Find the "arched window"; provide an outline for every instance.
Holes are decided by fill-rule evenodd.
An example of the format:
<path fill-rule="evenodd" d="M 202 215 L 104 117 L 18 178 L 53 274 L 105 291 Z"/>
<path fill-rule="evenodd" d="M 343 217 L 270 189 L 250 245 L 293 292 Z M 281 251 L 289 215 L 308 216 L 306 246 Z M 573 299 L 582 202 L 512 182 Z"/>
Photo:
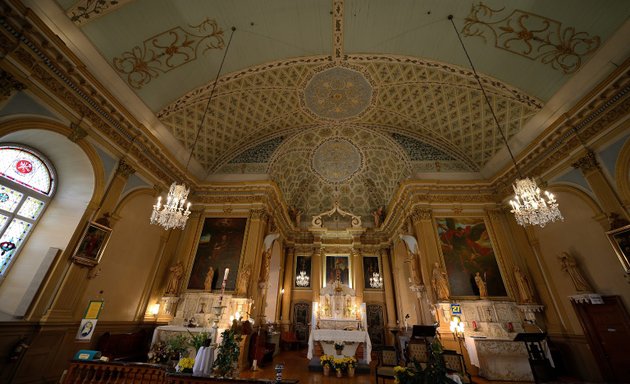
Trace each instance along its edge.
<path fill-rule="evenodd" d="M 54 195 L 56 177 L 53 167 L 38 151 L 22 145 L 2 143 L 0 147 L 0 280 L 4 277 L 10 265 L 41 216 L 46 206 Z"/>

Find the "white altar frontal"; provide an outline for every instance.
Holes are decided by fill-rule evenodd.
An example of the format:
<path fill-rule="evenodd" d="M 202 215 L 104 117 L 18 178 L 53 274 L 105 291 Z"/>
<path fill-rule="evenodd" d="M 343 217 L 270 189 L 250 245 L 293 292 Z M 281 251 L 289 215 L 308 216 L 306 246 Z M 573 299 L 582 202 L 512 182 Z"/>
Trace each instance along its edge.
<path fill-rule="evenodd" d="M 331 355 L 355 356 L 358 347 L 362 342 L 364 347 L 364 358 L 362 362 L 369 363 L 371 359 L 371 342 L 367 330 L 365 311 L 365 304 L 361 304 L 356 301 L 355 291 L 338 280 L 322 289 L 321 289 L 319 302 L 313 303 L 313 310 L 312 329 L 309 336 L 307 358 L 313 359 L 315 343 L 318 342 L 321 346 L 324 354 Z M 335 344 L 344 346 L 341 350 L 335 349 Z"/>

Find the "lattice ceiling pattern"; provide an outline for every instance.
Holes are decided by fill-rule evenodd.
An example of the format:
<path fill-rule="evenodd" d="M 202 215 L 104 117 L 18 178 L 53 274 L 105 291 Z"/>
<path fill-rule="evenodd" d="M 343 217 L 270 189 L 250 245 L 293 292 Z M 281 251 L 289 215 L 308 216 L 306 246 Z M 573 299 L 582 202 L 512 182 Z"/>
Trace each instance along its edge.
<path fill-rule="evenodd" d="M 334 199 L 338 198 L 342 208 L 367 218 L 378 206 L 387 204 L 398 186 L 398 182 L 408 176 L 411 170 L 407 156 L 399 146 L 389 137 L 371 129 L 346 124 L 337 126 L 326 125 L 311 129 L 295 135 L 280 145 L 271 161 L 269 172 L 271 178 L 277 182 L 288 204 L 303 211 L 305 219 L 329 209 L 333 206 Z M 362 153 L 363 163 L 359 170 L 348 180 L 338 183 L 323 178 L 312 171 L 313 163 L 313 155 L 321 145 L 336 140 L 350 143 Z M 344 158 L 337 160 L 343 162 Z"/>
<path fill-rule="evenodd" d="M 375 89 L 375 95 L 365 113 L 345 121 L 372 128 L 381 127 L 383 131 L 399 133 L 427 142 L 465 164 L 472 170 L 478 170 L 504 145 L 470 71 L 446 64 L 410 58 L 385 56 L 351 56 L 347 62 L 368 74 Z M 290 64 L 281 63 L 253 68 L 222 78 L 201 131 L 193 156 L 210 172 L 214 172 L 242 152 L 274 137 L 285 135 L 324 123 L 330 119 L 319 119 L 300 102 L 307 82 L 324 67 L 329 68 L 331 63 L 322 64 L 321 58 L 294 59 Z M 541 108 L 542 102 L 494 79 L 482 77 L 498 118 L 509 138 L 520 131 L 526 121 Z M 159 113 L 162 121 L 188 149 L 192 146 L 207 100 L 208 90 L 208 86 L 188 94 Z"/>

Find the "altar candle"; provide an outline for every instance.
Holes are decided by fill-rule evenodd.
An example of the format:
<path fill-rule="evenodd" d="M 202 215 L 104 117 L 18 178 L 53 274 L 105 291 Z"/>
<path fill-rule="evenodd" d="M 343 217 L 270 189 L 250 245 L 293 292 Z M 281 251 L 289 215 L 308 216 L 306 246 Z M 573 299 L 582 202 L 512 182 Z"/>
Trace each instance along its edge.
<path fill-rule="evenodd" d="M 227 281 L 228 276 L 229 272 L 229 268 L 226 268 L 225 271 L 224 277 L 224 281 Z"/>

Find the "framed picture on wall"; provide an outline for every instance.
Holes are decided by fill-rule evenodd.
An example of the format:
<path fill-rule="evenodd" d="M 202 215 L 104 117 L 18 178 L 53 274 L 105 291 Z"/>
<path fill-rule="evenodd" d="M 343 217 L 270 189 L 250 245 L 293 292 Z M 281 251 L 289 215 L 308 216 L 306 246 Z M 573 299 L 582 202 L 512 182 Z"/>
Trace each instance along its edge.
<path fill-rule="evenodd" d="M 195 257 L 188 281 L 187 289 L 208 291 L 221 289 L 222 281 L 226 267 L 230 270 L 226 284 L 226 291 L 235 291 L 241 256 L 243 249 L 245 231 L 247 222 L 247 218 L 206 218 L 199 238 Z"/>
<path fill-rule="evenodd" d="M 336 281 L 335 280 L 339 279 L 342 284 L 349 286 L 350 278 L 350 271 L 349 256 L 326 256 L 325 281 L 325 285 L 332 284 Z"/>
<path fill-rule="evenodd" d="M 483 218 L 465 217 L 436 218 L 437 231 L 445 264 L 452 296 L 468 297 L 480 295 L 479 289 L 475 281 L 477 274 L 485 281 L 488 296 L 501 297 L 507 296 L 502 276 L 496 258 L 492 242 Z"/>
<path fill-rule="evenodd" d="M 106 247 L 112 229 L 100 224 L 94 222 L 90 222 L 84 231 L 72 257 L 72 260 L 76 263 L 92 267 L 98 264 Z"/>
<path fill-rule="evenodd" d="M 310 288 L 312 276 L 311 275 L 311 256 L 296 256 L 294 281 L 293 283 L 295 288 Z M 308 280 L 302 278 L 298 283 L 298 277 L 301 277 L 302 273 L 306 277 L 308 277 Z"/>
<path fill-rule="evenodd" d="M 629 225 L 607 232 L 607 235 L 612 245 L 615 252 L 621 263 L 623 268 L 626 273 L 630 273 L 630 225 Z"/>
<path fill-rule="evenodd" d="M 372 287 L 370 280 L 374 275 L 374 273 L 378 273 L 381 278 L 382 274 L 380 270 L 379 261 L 377 256 L 363 256 L 363 261 L 364 289 L 379 289 L 376 287 Z"/>

